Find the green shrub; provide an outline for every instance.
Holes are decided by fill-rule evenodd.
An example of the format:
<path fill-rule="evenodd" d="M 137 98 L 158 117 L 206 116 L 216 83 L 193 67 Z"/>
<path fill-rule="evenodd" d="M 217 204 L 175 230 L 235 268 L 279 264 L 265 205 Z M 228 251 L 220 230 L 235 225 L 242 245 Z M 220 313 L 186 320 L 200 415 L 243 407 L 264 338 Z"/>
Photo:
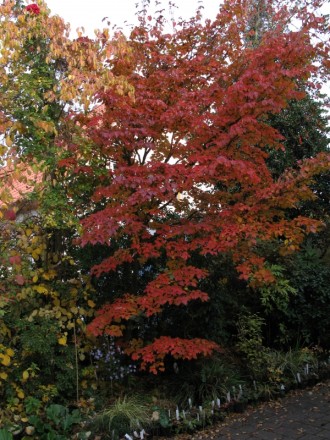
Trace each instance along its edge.
<path fill-rule="evenodd" d="M 246 366 L 254 380 L 262 381 L 265 379 L 267 371 L 266 365 L 267 349 L 263 346 L 262 328 L 265 323 L 263 318 L 256 314 L 247 312 L 239 317 L 238 326 L 238 338 L 237 347 L 246 362 Z"/>

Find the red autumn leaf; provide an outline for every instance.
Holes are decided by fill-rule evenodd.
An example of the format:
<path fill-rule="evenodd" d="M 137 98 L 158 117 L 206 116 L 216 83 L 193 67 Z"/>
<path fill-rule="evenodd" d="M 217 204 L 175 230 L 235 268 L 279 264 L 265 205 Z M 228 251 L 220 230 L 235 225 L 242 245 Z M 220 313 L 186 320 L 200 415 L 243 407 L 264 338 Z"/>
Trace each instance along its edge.
<path fill-rule="evenodd" d="M 150 344 L 140 349 L 137 349 L 132 356 L 133 360 L 142 360 L 141 368 L 144 370 L 147 369 L 154 374 L 156 374 L 160 371 L 164 371 L 164 360 L 167 355 L 172 355 L 174 359 L 189 359 L 187 360 L 195 359 L 200 356 L 210 356 L 215 351 L 222 351 L 220 347 L 213 342 L 197 338 L 188 340 L 188 339 L 173 338 L 165 336 L 164 335 Z"/>
<path fill-rule="evenodd" d="M 17 265 L 21 264 L 21 257 L 18 255 L 14 255 L 16 256 L 12 256 L 9 258 L 9 262 L 13 265 Z"/>
<path fill-rule="evenodd" d="M 15 280 L 17 284 L 21 286 L 25 284 L 25 277 L 22 275 L 16 275 Z"/>
<path fill-rule="evenodd" d="M 16 218 L 16 214 L 14 210 L 10 209 L 9 209 L 4 212 L 4 215 L 7 220 L 14 221 Z"/>
<path fill-rule="evenodd" d="M 31 5 L 27 5 L 25 9 L 27 9 L 25 10 L 31 14 L 38 15 L 40 14 L 40 9 L 38 5 L 36 4 L 29 4 Z"/>

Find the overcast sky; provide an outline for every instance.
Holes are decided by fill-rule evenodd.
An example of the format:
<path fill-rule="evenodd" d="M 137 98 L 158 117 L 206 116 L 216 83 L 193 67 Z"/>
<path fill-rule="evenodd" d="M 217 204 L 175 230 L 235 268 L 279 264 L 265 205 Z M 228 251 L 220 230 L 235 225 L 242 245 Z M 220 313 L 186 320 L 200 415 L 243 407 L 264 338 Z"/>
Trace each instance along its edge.
<path fill-rule="evenodd" d="M 76 28 L 83 26 L 87 34 L 93 37 L 95 29 L 100 28 L 107 27 L 106 22 L 102 23 L 102 19 L 107 16 L 112 25 L 116 25 L 124 29 L 126 20 L 128 24 L 135 24 L 137 20 L 135 15 L 137 11 L 136 4 L 142 2 L 138 0 L 46 0 L 47 3 L 53 14 L 58 14 L 67 22 L 71 23 L 71 28 L 74 37 Z M 221 0 L 204 0 L 201 2 L 198 0 L 173 0 L 177 7 L 175 10 L 175 17 L 182 17 L 187 19 L 193 16 L 199 5 L 202 3 L 204 7 L 203 14 L 206 18 L 214 18 L 218 11 Z M 157 9 L 165 8 L 167 12 L 169 0 L 161 0 L 162 6 Z M 149 2 L 153 4 L 154 0 Z"/>
<path fill-rule="evenodd" d="M 120 28 L 125 32 L 125 28 L 137 23 L 136 12 L 140 9 L 136 6 L 141 4 L 143 0 L 46 0 L 52 14 L 59 14 L 65 21 L 70 23 L 71 27 L 72 37 L 76 37 L 76 29 L 79 27 L 84 27 L 86 34 L 93 38 L 95 29 L 100 29 L 107 27 L 107 20 L 111 22 L 110 28 L 115 25 Z M 219 10 L 219 6 L 223 0 L 172 0 L 176 7 L 174 10 L 175 18 L 181 17 L 187 19 L 194 15 L 199 5 L 203 4 L 203 17 L 213 19 Z M 169 6 L 170 0 L 158 0 L 161 5 L 158 9 L 164 8 L 164 15 L 169 17 Z M 322 13 L 326 14 L 330 14 L 330 2 L 322 8 Z M 330 94 L 330 86 L 328 85 L 323 88 L 325 93 Z M 151 5 L 155 4 L 156 0 L 150 0 Z M 102 22 L 105 17 L 107 17 L 106 21 Z"/>

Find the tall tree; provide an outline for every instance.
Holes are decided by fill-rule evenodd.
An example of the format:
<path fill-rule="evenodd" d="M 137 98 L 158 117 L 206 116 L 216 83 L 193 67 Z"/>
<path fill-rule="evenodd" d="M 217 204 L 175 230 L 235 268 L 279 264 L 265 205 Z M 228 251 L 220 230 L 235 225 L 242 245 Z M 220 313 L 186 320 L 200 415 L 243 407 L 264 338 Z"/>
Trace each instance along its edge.
<path fill-rule="evenodd" d="M 323 225 L 317 219 L 299 215 L 287 216 L 287 210 L 315 197 L 310 185 L 314 177 L 328 169 L 329 158 L 326 153 L 303 161 L 294 169 L 287 169 L 275 180 L 267 162 L 269 151 L 283 148 L 284 137 L 269 123 L 269 117 L 282 111 L 292 100 L 301 101 L 305 95 L 299 84 L 316 81 L 318 72 L 325 79 L 329 67 L 327 59 L 329 48 L 326 42 L 313 41 L 313 35 L 329 31 L 325 18 L 316 16 L 319 2 L 291 6 L 275 2 L 268 3 L 274 25 L 258 34 L 258 44 L 246 44 L 247 30 L 251 23 L 250 1 L 228 1 L 223 4 L 215 21 L 202 24 L 199 16 L 178 26 L 172 34 L 163 34 L 161 20 L 149 25 L 144 22 L 133 30 L 125 46 L 125 53 L 109 59 L 109 69 L 114 76 L 125 76 L 134 89 L 134 97 L 127 98 L 112 90 L 100 90 L 98 97 L 102 104 L 97 115 L 90 118 L 77 117 L 77 123 L 86 127 L 86 136 L 91 143 L 87 158 L 78 147 L 78 158 L 71 156 L 59 163 L 67 171 L 71 169 L 73 182 L 79 174 L 90 175 L 99 182 L 88 209 L 97 211 L 83 219 L 82 245 L 109 245 L 109 256 L 91 269 L 95 276 L 127 269 L 140 281 L 130 285 L 125 294 L 115 295 L 100 310 L 89 328 L 96 336 L 105 333 L 121 338 L 128 330 L 131 341 L 127 349 L 135 359 L 141 359 L 143 367 L 155 372 L 163 369 L 166 354 L 190 359 L 200 354 L 209 354 L 217 346 L 202 338 L 176 338 L 174 322 L 163 317 L 173 306 L 184 307 L 191 300 L 208 301 L 208 295 L 200 289 L 201 281 L 208 276 L 207 270 L 194 264 L 193 255 L 230 255 L 241 277 L 254 287 L 275 283 L 276 277 L 267 266 L 261 244 L 276 242 L 282 256 L 296 251 L 308 233 L 318 231 Z M 113 44 L 122 45 L 123 36 L 118 34 Z M 300 22 L 300 29 L 291 30 L 291 22 Z"/>

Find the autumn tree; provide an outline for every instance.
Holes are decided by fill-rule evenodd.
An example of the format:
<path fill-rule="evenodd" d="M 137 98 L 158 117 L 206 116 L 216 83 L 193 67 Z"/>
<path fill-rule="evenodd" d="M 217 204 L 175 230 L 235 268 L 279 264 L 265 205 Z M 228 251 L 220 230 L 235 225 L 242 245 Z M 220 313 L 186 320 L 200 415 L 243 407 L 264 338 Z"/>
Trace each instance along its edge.
<path fill-rule="evenodd" d="M 82 245 L 108 249 L 106 257 L 92 268 L 92 274 L 97 277 L 113 273 L 128 273 L 134 281 L 123 289 L 109 289 L 109 296 L 88 328 L 95 335 L 108 334 L 122 339 L 132 357 L 154 372 L 164 369 L 165 356 L 190 359 L 202 354 L 207 355 L 218 348 L 214 343 L 199 337 L 192 338 L 184 333 L 171 318 L 170 312 L 174 307 L 185 308 L 190 301 L 208 302 L 208 295 L 201 288 L 201 282 L 209 277 L 207 268 L 194 263 L 196 257 L 227 255 L 234 263 L 241 279 L 248 283 L 251 289 L 274 285 L 278 280 L 262 250 L 264 245 L 275 243 L 280 255 L 288 255 L 298 250 L 306 235 L 320 230 L 322 222 L 307 215 L 288 215 L 288 210 L 315 198 L 311 185 L 315 177 L 329 169 L 329 156 L 325 153 L 302 161 L 293 168 L 286 169 L 275 177 L 267 162 L 271 152 L 284 149 L 285 138 L 270 122 L 272 115 L 278 114 L 294 100 L 299 102 L 306 96 L 300 84 L 317 85 L 328 73 L 328 45 L 319 37 L 328 31 L 328 23 L 316 13 L 321 2 L 302 2 L 299 6 L 270 1 L 266 6 L 274 25 L 258 34 L 258 44 L 251 44 L 246 34 L 256 32 L 251 27 L 251 1 L 226 1 L 221 7 L 216 19 L 202 24 L 200 15 L 188 22 L 179 23 L 171 34 L 162 31 L 162 19 L 150 24 L 145 19 L 132 31 L 126 43 L 125 52 L 108 59 L 109 70 L 116 77 L 124 76 L 134 88 L 134 97 L 123 96 L 115 90 L 101 89 L 97 96 L 101 104 L 98 113 L 89 118 L 79 114 L 75 121 L 84 128 L 90 147 L 87 157 L 77 145 L 78 157 L 70 154 L 58 163 L 73 183 L 82 175 L 98 183 L 87 210 L 94 211 L 83 220 Z M 122 33 L 114 37 L 114 44 L 120 45 L 123 39 Z"/>

